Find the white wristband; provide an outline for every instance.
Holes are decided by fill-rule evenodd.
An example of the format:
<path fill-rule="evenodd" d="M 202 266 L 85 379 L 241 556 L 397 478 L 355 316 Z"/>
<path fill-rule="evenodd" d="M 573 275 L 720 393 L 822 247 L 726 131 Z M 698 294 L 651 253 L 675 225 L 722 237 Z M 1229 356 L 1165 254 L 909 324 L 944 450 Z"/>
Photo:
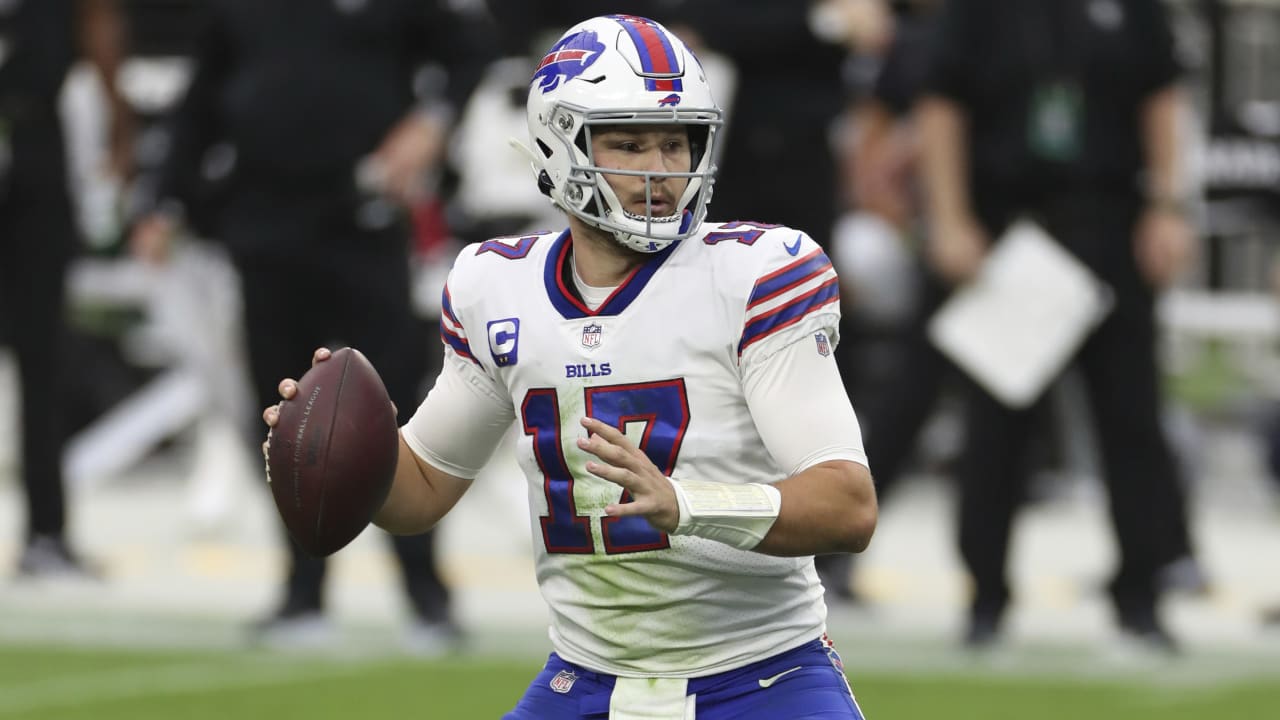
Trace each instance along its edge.
<path fill-rule="evenodd" d="M 680 518 L 674 535 L 692 535 L 721 542 L 743 550 L 749 550 L 757 546 L 765 537 L 778 517 L 781 503 L 781 492 L 771 485 L 762 483 L 738 484 L 696 480 L 678 480 L 669 477 L 679 504 Z"/>

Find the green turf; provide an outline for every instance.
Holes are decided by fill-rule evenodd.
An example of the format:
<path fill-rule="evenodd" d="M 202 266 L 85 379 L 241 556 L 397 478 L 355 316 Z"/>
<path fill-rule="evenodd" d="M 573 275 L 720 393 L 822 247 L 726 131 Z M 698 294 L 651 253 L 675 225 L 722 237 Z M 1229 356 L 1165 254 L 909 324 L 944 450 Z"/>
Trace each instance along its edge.
<path fill-rule="evenodd" d="M 538 669 L 538 663 L 467 658 L 447 661 L 310 659 L 292 655 L 237 653 L 176 653 L 0 648 L 0 718 L 26 718 L 43 720 L 179 718 L 189 720 L 240 718 L 306 718 L 310 720 L 397 717 L 434 718 L 492 718 L 510 709 Z"/>
<path fill-rule="evenodd" d="M 0 647 L 0 719 L 22 718 L 31 720 L 266 719 L 344 720 L 381 718 L 448 719 L 496 718 L 512 706 L 538 668 L 538 661 L 467 657 L 436 661 L 417 661 L 400 658 L 338 660 L 240 652 L 156 652 Z M 1276 678 L 1188 683 L 1141 679 L 1125 681 L 1078 677 L 1050 678 L 987 674 L 858 673 L 851 679 L 864 710 L 871 719 L 902 720 L 945 718 L 949 720 L 1055 719 L 1124 720 L 1245 720 L 1273 718 L 1280 696 Z"/>
<path fill-rule="evenodd" d="M 1057 681 L 983 677 L 913 678 L 871 676 L 856 680 L 855 692 L 869 718 L 905 719 L 944 718 L 948 720 L 1139 720 L 1248 720 L 1273 718 L 1280 693 L 1273 681 L 1217 685 L 1192 689 L 1145 684 L 1124 684 L 1096 681 Z"/>

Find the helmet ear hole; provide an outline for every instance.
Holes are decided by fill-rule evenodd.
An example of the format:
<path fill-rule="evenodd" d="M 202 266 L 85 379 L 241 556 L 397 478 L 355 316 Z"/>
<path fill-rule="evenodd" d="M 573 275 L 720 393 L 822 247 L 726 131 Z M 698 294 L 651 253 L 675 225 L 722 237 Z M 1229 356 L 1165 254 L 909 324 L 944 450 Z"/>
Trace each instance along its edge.
<path fill-rule="evenodd" d="M 550 198 L 554 185 L 549 175 L 546 170 L 543 170 L 538 173 L 537 183 L 539 191 Z"/>
<path fill-rule="evenodd" d="M 552 154 L 551 148 L 544 142 L 540 139 L 536 139 L 536 145 L 546 158 L 550 158 Z"/>

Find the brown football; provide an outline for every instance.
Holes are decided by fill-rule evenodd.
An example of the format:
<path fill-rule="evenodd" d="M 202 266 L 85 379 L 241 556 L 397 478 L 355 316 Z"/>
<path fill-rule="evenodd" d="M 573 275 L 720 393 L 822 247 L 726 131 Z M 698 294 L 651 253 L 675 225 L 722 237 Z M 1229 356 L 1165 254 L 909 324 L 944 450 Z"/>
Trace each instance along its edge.
<path fill-rule="evenodd" d="M 268 436 L 267 471 L 274 501 L 291 535 L 305 551 L 317 556 L 328 556 L 348 544 L 366 528 L 389 494 L 397 462 L 399 442 L 396 412 L 378 373 L 363 354 L 349 347 L 336 350 L 329 359 L 316 364 L 298 380 L 298 393 L 280 404 L 279 420 Z"/>

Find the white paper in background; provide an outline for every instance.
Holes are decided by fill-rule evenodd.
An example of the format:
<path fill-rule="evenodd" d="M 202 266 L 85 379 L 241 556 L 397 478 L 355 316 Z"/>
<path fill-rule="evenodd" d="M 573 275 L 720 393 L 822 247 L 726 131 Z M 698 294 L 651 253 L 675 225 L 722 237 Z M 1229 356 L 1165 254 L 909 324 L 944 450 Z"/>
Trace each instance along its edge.
<path fill-rule="evenodd" d="M 1016 222 L 995 245 L 974 282 L 957 290 L 929 321 L 928 334 L 935 345 L 996 398 L 1013 409 L 1025 408 L 1036 401 L 1072 358 L 1084 340 L 1111 309 L 1112 290 L 1033 221 L 1023 220 Z"/>

